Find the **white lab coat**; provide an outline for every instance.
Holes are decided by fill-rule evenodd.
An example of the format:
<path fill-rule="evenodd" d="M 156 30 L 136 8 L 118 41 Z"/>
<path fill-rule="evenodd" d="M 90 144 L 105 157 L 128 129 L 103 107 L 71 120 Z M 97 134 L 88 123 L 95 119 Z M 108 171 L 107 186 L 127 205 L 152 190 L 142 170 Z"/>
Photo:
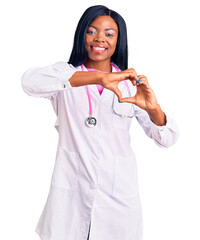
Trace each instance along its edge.
<path fill-rule="evenodd" d="M 47 200 L 35 230 L 42 240 L 87 240 L 89 229 L 90 229 L 89 240 L 142 240 L 143 224 L 141 203 L 138 188 L 137 169 L 135 156 L 130 145 L 130 138 L 129 129 L 132 119 L 130 118 L 117 115 L 113 112 L 112 105 L 114 93 L 105 88 L 100 96 L 96 84 L 88 85 L 91 96 L 93 114 L 97 120 L 97 124 L 94 128 L 90 128 L 85 124 L 85 120 L 89 115 L 89 104 L 86 86 L 72 87 L 68 80 L 75 71 L 81 71 L 81 66 L 76 67 L 66 62 L 57 62 L 54 64 L 43 67 L 36 67 L 28 69 L 23 75 L 21 81 L 23 90 L 29 95 L 36 97 L 43 97 L 50 100 L 57 116 L 55 127 L 59 134 L 58 144 L 55 163 L 51 180 L 49 192 Z M 168 147 L 172 145 L 176 142 L 178 135 L 177 127 L 173 119 L 167 116 L 167 124 L 164 126 L 157 126 L 150 119 L 147 112 L 128 102 L 128 104 L 133 106 L 135 116 L 147 135 L 155 141 L 159 146 Z M 127 87 L 123 81 L 118 83 L 123 95 L 127 91 Z M 127 82 L 132 89 L 135 88 L 128 79 Z M 116 72 L 113 66 L 111 71 Z"/>

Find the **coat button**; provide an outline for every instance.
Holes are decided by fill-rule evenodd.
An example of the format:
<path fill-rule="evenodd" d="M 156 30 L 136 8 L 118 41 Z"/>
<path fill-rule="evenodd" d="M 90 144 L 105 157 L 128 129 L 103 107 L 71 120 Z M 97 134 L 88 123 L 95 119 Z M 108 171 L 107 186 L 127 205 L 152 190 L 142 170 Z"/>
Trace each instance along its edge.
<path fill-rule="evenodd" d="M 67 86 L 64 84 L 62 84 L 62 87 L 65 88 Z"/>

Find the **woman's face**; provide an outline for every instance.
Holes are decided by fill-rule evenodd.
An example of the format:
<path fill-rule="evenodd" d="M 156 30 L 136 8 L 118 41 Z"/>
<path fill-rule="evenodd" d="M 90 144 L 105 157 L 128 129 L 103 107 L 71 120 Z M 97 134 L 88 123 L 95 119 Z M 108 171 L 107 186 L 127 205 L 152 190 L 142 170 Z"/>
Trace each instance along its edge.
<path fill-rule="evenodd" d="M 89 24 L 86 35 L 86 47 L 88 55 L 88 58 L 93 61 L 102 61 L 107 60 L 112 58 L 110 57 L 114 54 L 116 47 L 118 36 L 118 27 L 116 22 L 109 16 L 103 15 L 98 17 L 93 21 Z"/>

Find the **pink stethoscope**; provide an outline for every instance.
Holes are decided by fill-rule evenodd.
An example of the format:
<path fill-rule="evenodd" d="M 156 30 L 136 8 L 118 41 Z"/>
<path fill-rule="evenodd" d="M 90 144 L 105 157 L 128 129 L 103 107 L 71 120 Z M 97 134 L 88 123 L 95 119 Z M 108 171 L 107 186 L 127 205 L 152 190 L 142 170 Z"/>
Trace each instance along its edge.
<path fill-rule="evenodd" d="M 86 87 L 88 97 L 89 105 L 90 115 L 86 120 L 86 124 L 88 127 L 92 127 L 96 126 L 97 122 L 96 118 L 92 116 L 93 112 L 92 109 L 91 98 L 88 86 L 87 84 Z M 111 62 L 111 66 L 113 66 L 117 71 L 118 72 L 120 71 L 119 68 L 112 63 Z M 129 90 L 130 93 L 130 89 L 128 84 L 126 80 L 124 80 Z M 81 68 L 83 72 L 84 70 L 84 66 L 82 63 Z"/>

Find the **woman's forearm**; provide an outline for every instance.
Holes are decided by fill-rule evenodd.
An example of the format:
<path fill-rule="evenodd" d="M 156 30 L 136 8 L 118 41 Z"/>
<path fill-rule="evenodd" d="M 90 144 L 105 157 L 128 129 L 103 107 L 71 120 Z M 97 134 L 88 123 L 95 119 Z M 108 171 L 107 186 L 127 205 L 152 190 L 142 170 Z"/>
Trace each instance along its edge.
<path fill-rule="evenodd" d="M 162 126 L 166 124 L 166 117 L 159 104 L 156 105 L 158 106 L 154 109 L 150 110 L 146 110 L 149 115 L 150 118 L 154 123 L 155 124 L 159 126 Z"/>
<path fill-rule="evenodd" d="M 88 72 L 76 71 L 69 80 L 70 83 L 72 87 L 76 87 L 84 85 L 95 84 L 101 84 L 102 80 L 102 73 L 100 72 L 94 71 Z"/>

